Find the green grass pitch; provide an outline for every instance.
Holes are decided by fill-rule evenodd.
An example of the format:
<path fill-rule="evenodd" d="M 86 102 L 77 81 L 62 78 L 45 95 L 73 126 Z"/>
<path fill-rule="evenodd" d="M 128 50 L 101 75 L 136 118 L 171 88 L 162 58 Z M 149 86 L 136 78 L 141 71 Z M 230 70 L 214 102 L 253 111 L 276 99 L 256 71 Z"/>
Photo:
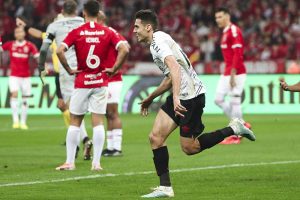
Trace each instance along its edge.
<path fill-rule="evenodd" d="M 20 199 L 24 200 L 65 199 L 79 200 L 88 199 L 118 199 L 127 200 L 138 199 L 142 195 L 150 192 L 150 188 L 159 185 L 152 160 L 152 153 L 148 140 L 148 135 L 154 120 L 154 115 L 144 118 L 138 115 L 129 114 L 122 115 L 124 132 L 123 148 L 124 156 L 117 158 L 102 158 L 101 162 L 104 170 L 100 172 L 90 172 L 91 162 L 82 160 L 82 150 L 76 162 L 76 171 L 54 171 L 55 167 L 64 162 L 65 158 L 65 148 L 62 144 L 65 139 L 66 130 L 61 116 L 29 116 L 28 123 L 30 130 L 24 131 L 11 129 L 11 116 L 0 116 L 0 199 L 7 200 Z M 240 145 L 220 145 L 193 156 L 187 156 L 181 151 L 179 143 L 179 134 L 176 130 L 167 141 L 170 155 L 170 163 L 171 177 L 175 194 L 175 199 L 186 200 L 198 199 L 205 200 L 234 200 L 253 199 L 262 200 L 289 199 L 300 199 L 300 115 L 246 115 L 245 119 L 251 123 L 257 138 L 257 142 L 251 142 L 244 139 Z M 203 119 L 206 126 L 205 133 L 225 126 L 229 123 L 223 115 L 204 115 Z M 89 134 L 91 136 L 90 115 L 86 119 Z"/>

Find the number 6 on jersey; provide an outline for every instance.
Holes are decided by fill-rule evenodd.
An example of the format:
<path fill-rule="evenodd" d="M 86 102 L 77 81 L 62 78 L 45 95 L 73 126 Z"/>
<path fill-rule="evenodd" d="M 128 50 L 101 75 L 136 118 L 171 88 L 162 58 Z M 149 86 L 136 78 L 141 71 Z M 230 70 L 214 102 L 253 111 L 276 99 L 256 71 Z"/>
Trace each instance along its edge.
<path fill-rule="evenodd" d="M 91 45 L 88 53 L 86 63 L 89 68 L 93 69 L 97 68 L 100 64 L 100 58 L 96 55 L 92 53 L 94 53 L 95 45 Z M 94 60 L 95 62 L 93 63 L 92 61 Z"/>

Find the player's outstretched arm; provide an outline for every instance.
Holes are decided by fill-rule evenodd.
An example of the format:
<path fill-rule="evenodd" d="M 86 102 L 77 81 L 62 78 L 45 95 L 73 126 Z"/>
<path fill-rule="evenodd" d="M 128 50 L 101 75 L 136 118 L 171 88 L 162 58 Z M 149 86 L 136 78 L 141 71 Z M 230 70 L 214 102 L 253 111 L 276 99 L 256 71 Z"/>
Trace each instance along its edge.
<path fill-rule="evenodd" d="M 184 117 L 184 115 L 183 113 L 187 111 L 185 107 L 181 105 L 179 97 L 180 92 L 181 76 L 180 66 L 176 60 L 174 56 L 170 55 L 165 58 L 165 63 L 168 67 L 169 68 L 172 82 L 173 90 L 173 94 L 174 110 L 177 116 Z"/>
<path fill-rule="evenodd" d="M 118 49 L 118 54 L 113 68 L 107 68 L 103 71 L 106 73 L 111 76 L 112 76 L 119 70 L 126 60 L 127 57 L 129 53 L 129 45 L 128 45 L 124 42 L 125 43 L 120 43 L 120 46 L 119 44 L 117 51 Z"/>
<path fill-rule="evenodd" d="M 283 90 L 288 91 L 296 92 L 300 92 L 300 82 L 293 85 L 288 85 L 283 79 L 281 80 L 280 81 L 280 85 Z"/>
<path fill-rule="evenodd" d="M 18 18 L 16 18 L 16 25 L 19 26 L 23 26 L 26 31 L 32 36 L 39 39 L 42 39 L 42 31 L 41 31 L 37 29 L 32 27 L 28 27 L 26 23 L 22 19 Z"/>

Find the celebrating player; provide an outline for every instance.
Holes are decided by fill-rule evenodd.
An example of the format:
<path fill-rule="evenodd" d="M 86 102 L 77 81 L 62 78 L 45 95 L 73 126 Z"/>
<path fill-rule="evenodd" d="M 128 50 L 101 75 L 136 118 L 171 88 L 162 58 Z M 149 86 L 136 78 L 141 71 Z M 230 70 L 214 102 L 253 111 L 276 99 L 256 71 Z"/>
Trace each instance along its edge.
<path fill-rule="evenodd" d="M 240 29 L 235 25 L 231 23 L 229 11 L 225 8 L 218 8 L 215 14 L 215 17 L 218 27 L 223 29 L 223 33 L 221 41 L 221 47 L 224 60 L 225 64 L 225 69 L 224 74 L 220 77 L 217 88 L 216 93 L 215 102 L 223 111 L 230 119 L 236 118 L 243 119 L 242 113 L 241 98 L 244 86 L 246 79 L 246 69 L 243 60 L 244 43 L 242 34 Z M 240 137 L 232 136 L 225 139 L 221 144 L 236 144 L 240 143 Z M 230 97 L 230 100 L 226 102 L 225 99 L 226 95 Z"/>
<path fill-rule="evenodd" d="M 31 88 L 30 73 L 29 60 L 31 53 L 34 58 L 38 59 L 39 54 L 37 49 L 35 45 L 28 41 L 24 39 L 26 34 L 23 27 L 16 27 L 14 31 L 16 41 L 10 41 L 3 44 L 2 49 L 5 51 L 9 51 L 10 61 L 10 65 L 11 71 L 9 79 L 10 99 L 10 103 L 12 111 L 13 121 L 13 125 L 11 126 L 15 129 L 20 128 L 27 131 L 28 127 L 26 123 L 27 117 L 28 103 L 28 99 L 31 95 Z M 21 91 L 22 97 L 22 101 L 20 121 L 19 120 L 19 111 L 18 92 Z"/>
<path fill-rule="evenodd" d="M 86 112 L 91 112 L 93 131 L 93 158 L 91 170 L 97 171 L 101 170 L 100 159 L 103 148 L 105 136 L 104 124 L 104 116 L 106 112 L 107 100 L 108 95 L 107 86 L 108 79 L 106 73 L 110 75 L 114 75 L 123 63 L 129 51 L 126 45 L 120 43 L 120 38 L 115 35 L 109 28 L 96 23 L 100 7 L 99 3 L 95 0 L 89 0 L 84 5 L 83 13 L 86 23 L 70 32 L 61 44 L 57 51 L 57 54 L 61 63 L 67 72 L 71 75 L 76 75 L 75 80 L 75 88 L 71 96 L 70 105 L 71 120 L 66 139 L 67 159 L 64 164 L 56 168 L 56 170 L 75 170 L 75 157 L 76 147 L 80 138 L 80 126 Z M 104 67 L 108 57 L 108 50 L 110 46 L 114 46 L 118 51 L 118 55 L 113 69 L 105 69 Z M 65 53 L 69 48 L 74 48 L 77 57 L 78 69 L 72 69 L 69 65 L 66 58 Z"/>
<path fill-rule="evenodd" d="M 103 150 L 102 155 L 107 157 L 112 156 L 122 156 L 122 137 L 123 133 L 122 128 L 122 123 L 118 111 L 118 105 L 120 98 L 122 87 L 122 75 L 119 70 L 114 76 L 109 77 L 108 82 L 108 98 L 106 114 L 107 122 L 107 149 Z M 109 50 L 107 68 L 113 68 L 117 56 L 117 52 L 115 48 L 111 47 Z M 105 13 L 100 10 L 98 18 L 98 23 L 105 25 L 106 17 Z M 115 30 L 113 28 L 109 27 L 118 37 L 120 37 L 124 44 L 129 48 L 130 47 L 126 39 Z"/>
<path fill-rule="evenodd" d="M 149 44 L 152 56 L 155 63 L 163 73 L 165 77 L 159 86 L 145 99 L 141 103 L 141 114 L 145 116 L 148 114 L 148 108 L 155 98 L 172 88 L 172 94 L 167 99 L 158 112 L 151 132 L 149 138 L 154 157 L 153 159 L 157 174 L 160 180 L 160 186 L 155 188 L 153 192 L 143 196 L 145 198 L 168 197 L 173 197 L 174 193 L 171 184 L 169 173 L 169 157 L 166 140 L 171 133 L 179 126 L 180 128 L 180 141 L 182 150 L 188 155 L 196 154 L 217 144 L 227 137 L 233 135 L 243 136 L 253 141 L 255 137 L 251 130 L 244 126 L 242 122 L 238 119 L 233 119 L 230 123 L 228 127 L 209 133 L 201 134 L 204 129 L 204 126 L 201 119 L 205 105 L 205 89 L 203 84 L 198 77 L 186 55 L 175 41 L 166 33 L 157 30 L 158 22 L 156 14 L 150 10 L 141 10 L 136 13 L 135 19 L 134 32 L 139 42 L 143 42 Z"/>

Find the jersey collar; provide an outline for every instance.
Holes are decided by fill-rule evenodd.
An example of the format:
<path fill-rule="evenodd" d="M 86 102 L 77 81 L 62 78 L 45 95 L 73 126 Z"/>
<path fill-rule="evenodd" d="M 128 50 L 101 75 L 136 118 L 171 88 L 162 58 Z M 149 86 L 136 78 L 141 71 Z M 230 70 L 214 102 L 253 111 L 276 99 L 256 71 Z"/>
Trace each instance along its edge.
<path fill-rule="evenodd" d="M 231 24 L 230 24 L 224 28 L 223 33 L 228 31 L 230 28 Z"/>

